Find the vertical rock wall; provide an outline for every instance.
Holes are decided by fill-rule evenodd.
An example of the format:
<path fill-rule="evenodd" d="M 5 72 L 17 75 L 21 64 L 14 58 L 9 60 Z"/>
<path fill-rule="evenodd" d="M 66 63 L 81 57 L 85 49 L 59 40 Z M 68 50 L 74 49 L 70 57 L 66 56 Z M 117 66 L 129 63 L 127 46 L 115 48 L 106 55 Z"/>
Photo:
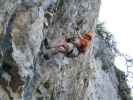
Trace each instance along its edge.
<path fill-rule="evenodd" d="M 58 54 L 53 56 L 47 61 L 44 57 L 45 49 L 43 43 L 44 38 L 47 37 L 50 41 L 51 44 L 56 39 L 60 38 L 66 32 L 69 36 L 74 35 L 76 30 L 79 30 L 81 34 L 85 32 L 90 31 L 94 32 L 97 19 L 99 11 L 100 4 L 100 0 L 1 0 L 0 3 L 0 53 L 0 99 L 3 100 L 117 100 L 117 90 L 111 86 L 116 83 L 111 83 L 112 81 L 105 79 L 106 73 L 102 72 L 99 65 L 100 61 L 96 61 L 94 56 L 92 48 L 88 50 L 88 53 L 84 56 L 82 55 L 76 58 L 67 58 L 62 54 Z M 101 81 L 109 81 L 106 86 L 106 82 Z M 101 77 L 101 80 L 97 77 Z"/>

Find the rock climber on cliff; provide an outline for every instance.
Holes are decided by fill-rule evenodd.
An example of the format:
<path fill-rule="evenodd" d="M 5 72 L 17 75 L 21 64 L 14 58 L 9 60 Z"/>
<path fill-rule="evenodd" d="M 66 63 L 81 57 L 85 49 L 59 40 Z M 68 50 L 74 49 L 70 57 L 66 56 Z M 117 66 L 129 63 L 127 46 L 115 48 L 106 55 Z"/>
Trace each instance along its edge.
<path fill-rule="evenodd" d="M 64 54 L 65 56 L 70 57 L 77 57 L 81 54 L 85 54 L 85 52 L 86 52 L 89 47 L 90 49 L 92 38 L 94 37 L 95 33 L 91 32 L 87 32 L 85 33 L 81 36 L 78 32 L 77 36 L 78 34 L 78 37 L 74 38 L 73 37 L 71 38 L 66 37 L 61 40 L 58 40 L 55 45 L 50 47 L 47 39 L 45 37 L 44 43 L 46 48 L 50 50 L 50 49 L 54 49 L 50 51 L 54 51 L 51 53 L 51 55 L 54 54 L 60 53 L 59 52 Z M 46 58 L 50 58 L 50 54 L 49 56 L 50 53 L 47 52 L 44 56 Z"/>

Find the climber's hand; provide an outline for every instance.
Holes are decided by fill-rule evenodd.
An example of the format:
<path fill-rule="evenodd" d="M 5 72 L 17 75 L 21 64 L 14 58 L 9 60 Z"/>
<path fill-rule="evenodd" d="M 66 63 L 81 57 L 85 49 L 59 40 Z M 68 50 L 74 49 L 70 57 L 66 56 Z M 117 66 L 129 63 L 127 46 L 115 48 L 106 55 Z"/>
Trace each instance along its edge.
<path fill-rule="evenodd" d="M 65 52 L 66 51 L 64 47 L 59 47 L 56 49 L 60 52 Z"/>

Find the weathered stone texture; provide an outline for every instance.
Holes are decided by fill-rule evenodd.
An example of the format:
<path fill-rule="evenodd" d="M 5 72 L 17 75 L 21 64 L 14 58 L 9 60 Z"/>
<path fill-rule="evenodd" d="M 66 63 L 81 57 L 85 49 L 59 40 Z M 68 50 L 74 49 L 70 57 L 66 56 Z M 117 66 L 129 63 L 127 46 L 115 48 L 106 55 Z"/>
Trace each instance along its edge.
<path fill-rule="evenodd" d="M 0 77 L 0 99 L 5 98 L 4 100 L 17 100 L 120 100 L 117 96 L 117 90 L 114 86 L 117 82 L 112 83 L 109 76 L 101 70 L 101 65 L 99 60 L 95 59 L 92 48 L 88 50 L 90 51 L 85 56 L 81 55 L 80 57 L 71 59 L 63 56 L 63 54 L 59 54 L 55 55 L 49 60 L 45 60 L 43 56 L 45 52 L 44 44 L 42 43 L 45 37 L 49 38 L 51 43 L 56 39 L 60 37 L 65 33 L 69 35 L 74 35 L 76 30 L 79 30 L 81 34 L 85 32 L 90 31 L 94 32 L 99 12 L 100 4 L 100 0 L 63 0 L 64 4 L 58 5 L 59 1 L 53 0 L 1 0 L 0 3 L 0 37 L 3 33 L 3 38 L 0 38 L 3 44 L 5 42 L 4 37 L 9 36 L 7 39 L 11 46 L 13 50 L 7 56 L 3 49 L 2 43 L 0 47 L 1 49 L 1 63 L 0 67 L 1 69 L 4 61 L 3 57 L 8 57 L 12 56 L 15 65 L 11 63 L 8 65 L 12 68 L 6 73 L 9 74 L 8 80 L 2 79 L 4 77 Z M 3 25 L 1 19 L 5 21 Z M 4 75 L 2 74 L 6 71 L 4 70 L 0 75 Z M 95 45 L 100 45 L 96 43 Z M 9 83 L 7 82 L 9 79 Z"/>

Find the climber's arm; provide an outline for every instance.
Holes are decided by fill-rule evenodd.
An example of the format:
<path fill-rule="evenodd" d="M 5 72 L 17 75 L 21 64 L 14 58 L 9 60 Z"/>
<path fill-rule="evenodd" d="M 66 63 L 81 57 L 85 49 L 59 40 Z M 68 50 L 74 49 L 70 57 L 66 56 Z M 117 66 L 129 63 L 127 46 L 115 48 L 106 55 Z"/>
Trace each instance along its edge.
<path fill-rule="evenodd" d="M 78 38 L 82 38 L 81 39 L 83 38 L 81 34 L 78 32 L 77 33 Z"/>

